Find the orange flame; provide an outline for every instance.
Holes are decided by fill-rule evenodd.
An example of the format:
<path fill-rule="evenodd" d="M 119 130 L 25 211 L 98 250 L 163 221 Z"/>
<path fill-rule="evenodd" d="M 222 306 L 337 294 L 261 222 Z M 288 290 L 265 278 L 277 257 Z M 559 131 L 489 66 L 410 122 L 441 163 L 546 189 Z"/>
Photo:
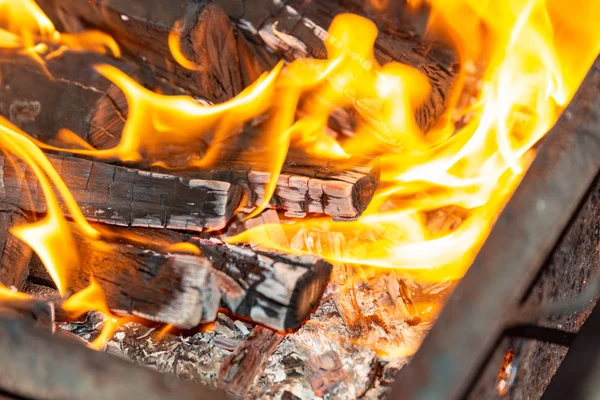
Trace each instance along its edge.
<path fill-rule="evenodd" d="M 490 2 L 441 0 L 430 2 L 433 8 L 431 29 L 446 32 L 459 49 L 463 63 L 486 61 L 482 89 L 471 110 L 472 119 L 448 139 L 432 147 L 423 139 L 407 111 L 414 112 L 414 104 L 399 96 L 374 118 L 393 135 L 387 135 L 385 142 L 396 146 L 381 155 L 383 188 L 379 192 L 362 219 L 353 223 L 330 223 L 325 231 L 338 231 L 355 240 L 342 257 L 324 252 L 324 256 L 332 260 L 375 267 L 412 270 L 424 279 L 439 280 L 460 278 L 469 266 L 489 232 L 496 217 L 520 180 L 533 155 L 532 148 L 553 125 L 572 96 L 600 50 L 600 34 L 594 25 L 600 16 L 600 4 L 587 0 L 574 14 L 555 1 L 528 1 Z M 451 206 L 467 210 L 467 216 L 457 228 L 441 236 L 432 234 L 426 223 L 426 213 Z M 362 126 L 358 136 L 343 148 L 355 155 L 370 153 L 368 135 L 381 136 L 381 130 Z M 380 74 L 378 97 L 384 100 L 386 95 L 400 96 L 399 91 L 410 70 L 405 66 L 398 84 L 390 85 L 388 76 Z M 253 229 L 229 240 L 234 243 L 254 241 L 283 250 L 292 251 L 261 236 L 262 229 Z M 327 221 L 309 220 L 283 227 L 292 236 L 303 230 L 319 231 Z M 363 43 L 372 43 L 372 36 L 357 29 L 358 19 L 340 28 L 349 38 L 358 31 Z M 361 54 L 358 38 L 354 38 L 344 50 Z M 368 82 L 363 71 L 352 71 L 352 76 L 359 76 L 361 83 Z M 456 131 L 451 122 L 443 130 Z M 411 90 L 412 99 L 419 98 L 417 91 Z"/>
<path fill-rule="evenodd" d="M 115 41 L 108 35 L 98 31 L 90 31 L 74 34 L 67 34 L 58 32 L 50 20 L 33 0 L 0 0 L 0 48 L 22 48 L 27 54 L 43 53 L 46 49 L 46 43 L 65 46 L 72 51 L 89 51 L 103 53 L 111 52 L 115 57 L 120 57 L 120 50 Z M 38 62 L 42 61 L 36 58 Z"/>

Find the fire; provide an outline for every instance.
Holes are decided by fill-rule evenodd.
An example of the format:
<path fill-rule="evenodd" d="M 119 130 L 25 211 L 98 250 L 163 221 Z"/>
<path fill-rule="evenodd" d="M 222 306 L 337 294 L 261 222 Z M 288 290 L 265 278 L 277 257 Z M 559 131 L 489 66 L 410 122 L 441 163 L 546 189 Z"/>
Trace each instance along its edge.
<path fill-rule="evenodd" d="M 98 31 L 87 31 L 76 34 L 67 34 L 58 32 L 51 20 L 47 17 L 34 0 L 0 0 L 0 48 L 20 48 L 24 53 L 29 54 L 42 65 L 43 61 L 36 55 L 46 52 L 48 44 L 63 46 L 71 51 L 92 51 L 104 54 L 108 52 L 118 57 L 120 53 L 118 45 L 109 35 Z"/>
<path fill-rule="evenodd" d="M 335 261 L 384 268 L 411 270 L 428 280 L 459 279 L 467 269 L 487 236 L 496 217 L 516 187 L 533 156 L 532 148 L 553 125 L 572 96 L 600 50 L 600 34 L 594 30 L 594 22 L 600 14 L 599 6 L 591 1 L 577 11 L 581 25 L 555 2 L 523 1 L 506 2 L 432 1 L 431 30 L 444 31 L 459 49 L 463 64 L 486 61 L 482 89 L 471 111 L 471 120 L 459 130 L 452 125 L 439 128 L 456 131 L 450 138 L 432 146 L 425 143 L 408 112 L 398 115 L 398 111 L 415 111 L 406 98 L 399 97 L 388 105 L 388 111 L 377 116 L 382 125 L 396 136 L 398 145 L 380 155 L 384 187 L 362 217 L 356 223 L 331 223 L 328 230 L 341 232 L 355 241 L 341 257 L 325 252 L 324 256 Z M 467 216 L 457 228 L 440 236 L 427 229 L 426 214 L 452 206 L 466 210 Z M 380 73 L 382 99 L 387 93 L 398 97 L 409 68 L 397 74 L 397 83 L 390 85 L 388 76 Z M 321 220 L 309 220 L 283 226 L 291 237 L 303 230 L 314 231 L 328 222 Z M 284 250 L 255 229 L 229 240 L 234 243 L 256 241 Z M 368 145 L 367 136 L 377 136 L 372 127 L 362 127 L 357 145 L 349 143 L 354 155 L 364 155 L 359 150 Z M 344 28 L 350 33 L 359 31 L 356 20 Z M 356 47 L 343 48 L 348 52 L 356 51 Z"/>
<path fill-rule="evenodd" d="M 573 8 L 558 0 L 518 0 L 481 2 L 474 0 L 414 0 L 409 4 L 415 8 L 425 3 L 432 7 L 429 32 L 446 37 L 458 50 L 461 67 L 453 99 L 458 99 L 463 91 L 470 65 L 480 69 L 481 88 L 468 109 L 455 100 L 447 114 L 462 117 L 461 125 L 451 118 L 431 132 L 421 132 L 414 115 L 431 91 L 427 78 L 414 68 L 398 63 L 379 65 L 372 50 L 378 33 L 375 23 L 352 14 L 337 15 L 324 38 L 327 60 L 300 59 L 283 66 L 282 62 L 233 99 L 218 105 L 204 105 L 187 96 L 167 96 L 149 91 L 112 66 L 100 65 L 96 70 L 122 89 L 129 104 L 129 115 L 118 146 L 98 151 L 83 144 L 80 149 L 58 149 L 100 158 L 117 158 L 127 162 L 148 162 L 171 168 L 210 166 L 218 157 L 225 143 L 251 121 L 260 129 L 261 161 L 267 161 L 272 176 L 266 190 L 266 201 L 252 215 L 259 213 L 274 192 L 279 173 L 290 146 L 301 149 L 309 155 L 343 162 L 350 157 L 380 158 L 383 185 L 361 219 L 355 222 L 333 222 L 323 219 L 307 219 L 283 226 L 292 243 L 287 247 L 269 240 L 261 226 L 228 240 L 233 243 L 257 243 L 284 251 L 318 253 L 334 262 L 381 270 L 397 269 L 427 283 L 461 279 L 534 156 L 534 146 L 558 119 L 600 50 L 600 34 L 595 26 L 600 17 L 600 3 L 588 0 Z M 38 222 L 13 229 L 13 234 L 28 243 L 42 259 L 63 295 L 68 292 L 68 271 L 79 263 L 73 235 L 58 204 L 57 195 L 62 198 L 82 234 L 91 240 L 98 240 L 101 234 L 86 222 L 70 193 L 39 147 L 57 149 L 34 141 L 6 120 L 0 120 L 0 147 L 30 165 L 39 180 L 48 205 L 48 214 Z M 38 54 L 48 42 L 76 51 L 119 51 L 113 40 L 100 33 L 60 34 L 33 1 L 0 0 L 0 47 L 21 49 Z M 69 298 L 64 306 L 74 314 L 95 308 L 110 316 L 100 288 L 93 280 L 89 288 Z M 362 117 L 352 139 L 334 138 L 327 126 L 332 113 L 351 108 Z M 324 242 L 335 233 L 343 236 L 347 244 L 343 249 L 332 245 L 316 249 L 300 240 L 307 232 L 322 237 Z M 198 69 L 181 53 L 178 23 L 168 40 L 175 59 L 186 68 Z M 165 154 L 167 146 L 186 155 L 184 163 Z M 212 143 L 206 152 L 189 150 L 202 139 Z M 106 333 L 118 326 L 118 321 L 108 320 Z M 390 350 L 389 354 L 404 354 L 405 349 Z M 375 6 L 389 3 L 372 0 Z M 292 40 L 278 31 L 277 37 Z"/>

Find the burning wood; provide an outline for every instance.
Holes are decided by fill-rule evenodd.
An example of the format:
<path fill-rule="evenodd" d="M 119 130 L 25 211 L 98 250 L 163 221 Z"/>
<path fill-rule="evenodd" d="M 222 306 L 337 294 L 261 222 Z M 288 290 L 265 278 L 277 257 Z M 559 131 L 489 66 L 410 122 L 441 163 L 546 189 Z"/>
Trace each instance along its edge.
<path fill-rule="evenodd" d="M 0 203 L 0 284 L 21 290 L 29 273 L 28 265 L 31 259 L 32 251 L 26 244 L 19 240 L 10 233 L 10 229 L 28 222 L 26 216 L 20 209 L 5 203 Z"/>
<path fill-rule="evenodd" d="M 239 396 L 244 396 L 250 391 L 252 383 L 256 376 L 262 369 L 266 363 L 269 357 L 275 350 L 283 338 L 283 334 L 257 326 L 245 341 L 235 348 L 233 352 L 224 362 L 219 372 L 219 387 L 224 389 Z"/>
<path fill-rule="evenodd" d="M 117 40 L 124 51 L 134 58 L 149 63 L 159 74 L 195 95 L 213 102 L 221 102 L 231 98 L 257 79 L 260 74 L 274 65 L 272 58 L 251 44 L 233 27 L 225 13 L 219 7 L 197 3 L 191 5 L 186 1 L 170 2 L 168 8 L 161 4 L 144 1 L 133 7 L 128 0 L 105 2 L 100 1 L 82 2 L 75 0 L 60 1 L 40 0 L 40 4 L 44 9 L 58 12 L 67 30 L 71 32 L 80 32 L 84 26 L 92 26 L 110 34 Z M 177 47 L 172 51 L 174 41 Z"/>
<path fill-rule="evenodd" d="M 70 279 L 70 287 L 76 291 L 86 289 L 92 276 L 105 294 L 107 306 L 117 313 L 137 315 L 153 321 L 169 323 L 181 328 L 192 328 L 200 323 L 214 320 L 220 303 L 234 314 L 282 331 L 295 329 L 306 320 L 318 303 L 331 274 L 331 265 L 314 256 L 293 256 L 266 250 L 251 249 L 247 247 L 228 245 L 215 240 L 194 239 L 190 242 L 198 246 L 202 255 L 180 254 L 157 248 L 153 249 L 131 243 L 91 243 L 83 238 L 77 238 L 78 249 L 83 256 L 81 269 L 74 271 Z M 147 243 L 174 243 L 182 241 L 186 237 L 176 232 L 136 229 L 126 231 Z M 30 277 L 42 282 L 50 280 L 43 269 L 32 268 Z"/>
<path fill-rule="evenodd" d="M 81 208 L 83 214 L 87 219 L 120 226 L 135 226 L 197 230 L 223 228 L 231 218 L 241 199 L 241 188 L 226 182 L 200 179 L 184 178 L 162 173 L 155 173 L 67 156 L 48 154 L 48 159 L 60 174 Z M 0 166 L 3 172 L 0 178 L 3 188 L 0 197 L 3 201 L 33 212 L 42 213 L 46 212 L 46 202 L 35 177 L 25 164 L 17 160 L 11 160 L 4 156 L 0 156 Z"/>
<path fill-rule="evenodd" d="M 322 59 L 327 57 L 324 42 L 341 38 L 330 38 L 327 29 L 331 23 L 333 16 L 348 12 L 347 1 L 333 0 L 324 0 L 317 2 L 308 2 L 304 0 L 290 0 L 284 1 L 262 0 L 256 1 L 242 0 L 238 1 L 218 0 L 217 2 L 246 34 L 290 60 L 307 56 Z M 455 80 L 456 72 L 453 67 L 455 57 L 449 49 L 443 49 L 438 45 L 433 46 L 425 42 L 412 30 L 396 26 L 392 29 L 387 29 L 384 25 L 375 44 L 374 53 L 378 62 L 383 63 L 397 61 L 416 67 L 427 76 L 432 86 L 431 94 L 425 104 L 417 110 L 416 118 L 422 130 L 426 132 L 446 110 L 451 98 L 451 90 Z M 354 5 L 354 13 L 365 16 L 364 8 L 365 1 Z M 367 114 L 369 109 L 362 108 Z"/>

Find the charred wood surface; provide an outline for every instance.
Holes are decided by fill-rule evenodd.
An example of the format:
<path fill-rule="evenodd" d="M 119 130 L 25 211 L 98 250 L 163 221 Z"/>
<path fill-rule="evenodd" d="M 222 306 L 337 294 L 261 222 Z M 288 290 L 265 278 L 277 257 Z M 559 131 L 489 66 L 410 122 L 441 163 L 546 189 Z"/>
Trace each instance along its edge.
<path fill-rule="evenodd" d="M 0 378 L 0 390 L 19 398 L 75 400 L 77 399 L 102 400 L 125 398 L 132 400 L 145 400 L 204 399 L 219 400 L 229 398 L 223 392 L 207 387 L 177 380 L 174 376 L 159 373 L 148 368 L 144 368 L 101 352 L 91 350 L 72 340 L 47 333 L 32 326 L 26 321 L 0 317 L 0 363 L 4 366 Z"/>
<path fill-rule="evenodd" d="M 351 12 L 370 17 L 374 15 L 368 7 L 368 1 L 329 0 L 316 1 L 296 0 L 259 0 L 255 1 L 245 0 L 216 0 L 216 4 L 220 5 L 245 33 L 254 40 L 268 47 L 280 50 L 280 54 L 289 60 L 304 56 L 319 58 L 326 58 L 326 52 L 323 40 L 328 37 L 327 30 L 333 18 L 338 14 Z M 425 104 L 417 110 L 416 119 L 422 129 L 426 132 L 444 112 L 450 100 L 452 86 L 455 80 L 456 72 L 453 67 L 456 61 L 454 55 L 448 49 L 424 41 L 413 31 L 388 22 L 379 24 L 380 32 L 373 51 L 377 60 L 381 64 L 395 61 L 410 65 L 418 69 L 428 77 L 432 87 L 430 95 Z M 294 40 L 281 41 L 273 32 L 274 22 L 278 31 L 291 35 L 303 43 L 293 47 Z M 382 22 L 386 18 L 376 18 L 376 22 Z"/>
<path fill-rule="evenodd" d="M 199 247 L 203 255 L 211 261 L 215 269 L 222 272 L 216 276 L 223 293 L 222 301 L 234 314 L 282 331 L 295 329 L 304 321 L 317 306 L 330 277 L 332 266 L 318 257 L 309 255 L 292 255 L 225 244 L 214 240 L 194 239 L 191 241 Z"/>
<path fill-rule="evenodd" d="M 294 256 L 266 250 L 257 250 L 244 246 L 227 245 L 219 241 L 190 238 L 176 231 L 135 228 L 127 231 L 155 246 L 147 248 L 125 243 L 109 243 L 106 249 L 81 239 L 78 244 L 84 257 L 82 271 L 74 274 L 73 285 L 79 290 L 88 286 L 90 273 L 106 292 L 110 307 L 150 319 L 185 327 L 192 324 L 200 306 L 214 302 L 193 304 L 193 298 L 198 299 L 200 294 L 211 294 L 213 277 L 219 289 L 222 306 L 239 316 L 281 331 L 295 329 L 306 320 L 319 301 L 330 276 L 332 266 L 316 256 Z M 187 241 L 199 247 L 202 255 L 171 254 L 155 247 Z M 44 268 L 32 268 L 28 279 L 43 284 L 50 279 Z M 213 269 L 210 276 L 206 278 L 200 273 L 204 263 L 212 264 Z M 206 286 L 200 286 L 197 276 L 206 280 Z M 180 322 L 184 315 L 188 315 L 189 324 Z M 209 314 L 204 310 L 202 316 Z"/>
<path fill-rule="evenodd" d="M 179 177 L 116 166 L 68 156 L 48 154 L 48 158 L 72 193 L 87 219 L 115 225 L 196 230 L 223 228 L 232 216 L 241 199 L 241 189 L 227 182 Z M 5 202 L 33 212 L 42 213 L 46 212 L 46 203 L 38 182 L 31 169 L 22 162 L 1 156 L 0 165 L 2 169 L 0 198 Z"/>
<path fill-rule="evenodd" d="M 265 70 L 272 66 L 272 59 L 258 47 L 254 47 L 238 32 L 221 9 L 207 2 L 201 2 L 149 0 L 134 2 L 127 0 L 93 0 L 89 1 L 69 0 L 42 0 L 40 3 L 43 9 L 54 11 L 62 19 L 63 25 L 68 31 L 76 31 L 82 28 L 95 28 L 111 34 L 128 55 L 153 67 L 159 75 L 194 94 L 215 102 L 221 102 L 234 96 L 255 80 Z M 182 55 L 195 65 L 191 70 L 180 65 L 171 54 L 168 43 L 169 34 L 179 20 L 181 33 L 179 39 Z M 257 50 L 262 54 L 257 55 Z"/>
<path fill-rule="evenodd" d="M 27 244 L 18 239 L 10 233 L 10 229 L 27 223 L 27 219 L 23 211 L 15 207 L 5 203 L 0 203 L 0 284 L 21 290 L 29 273 L 29 263 L 32 255 L 32 251 Z"/>
<path fill-rule="evenodd" d="M 331 216 L 336 220 L 353 220 L 359 217 L 369 204 L 379 183 L 380 172 L 378 162 L 374 161 L 371 165 L 361 164 L 361 160 L 339 165 L 332 162 L 306 159 L 302 160 L 287 159 L 278 178 L 276 190 L 270 201 L 270 207 L 283 210 L 288 217 L 303 217 L 309 214 L 323 214 Z M 209 169 L 193 171 L 190 176 L 208 179 L 224 180 L 247 189 L 247 197 L 244 211 L 251 211 L 265 200 L 266 187 L 272 174 L 267 169 L 256 163 L 247 163 L 227 160 L 233 158 L 231 154 L 224 154 L 222 159 L 216 165 Z"/>
<path fill-rule="evenodd" d="M 219 387 L 238 396 L 243 396 L 251 390 L 254 379 L 263 369 L 270 356 L 275 350 L 284 337 L 282 334 L 260 326 L 257 326 L 246 340 L 236 347 L 232 354 L 226 359 L 219 372 Z"/>
<path fill-rule="evenodd" d="M 215 275 L 210 262 L 204 257 L 188 254 L 170 253 L 127 243 L 91 242 L 87 238 L 77 237 L 77 243 L 82 265 L 70 274 L 70 288 L 75 291 L 80 291 L 89 286 L 91 276 L 100 285 L 106 297 L 108 307 L 115 312 L 143 317 L 148 320 L 171 324 L 179 328 L 188 329 L 196 326 L 203 322 L 213 321 L 216 317 L 221 296 Z"/>

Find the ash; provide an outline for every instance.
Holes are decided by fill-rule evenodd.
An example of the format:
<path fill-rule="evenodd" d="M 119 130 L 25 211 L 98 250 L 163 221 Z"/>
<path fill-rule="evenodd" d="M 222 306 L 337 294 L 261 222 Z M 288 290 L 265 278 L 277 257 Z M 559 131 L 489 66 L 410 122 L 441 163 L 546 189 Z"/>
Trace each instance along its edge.
<path fill-rule="evenodd" d="M 300 329 L 285 336 L 272 354 L 263 354 L 260 372 L 249 380 L 252 384 L 237 394 L 247 398 L 276 399 L 353 399 L 357 398 L 378 399 L 385 394 L 396 372 L 408 362 L 411 353 L 399 354 L 394 349 L 417 348 L 431 325 L 420 321 L 414 314 L 414 303 L 407 299 L 401 288 L 406 287 L 406 282 L 391 273 L 377 276 L 357 284 L 349 291 L 336 282 L 336 277 L 346 280 L 347 266 L 334 275 L 334 280 L 327 289 L 320 306 Z M 220 372 L 238 345 L 247 340 L 255 327 L 221 313 L 215 323 L 194 332 L 164 332 L 164 327 L 138 322 L 128 322 L 120 328 L 106 345 L 105 351 L 162 372 L 175 374 L 179 378 L 218 387 Z M 99 314 L 90 313 L 84 322 L 64 323 L 61 327 L 89 341 L 94 339 L 102 329 L 103 317 Z M 352 293 L 355 308 L 347 310 L 348 292 Z M 234 365 L 235 373 L 243 374 L 245 369 L 240 367 L 236 372 Z M 435 292 L 443 289 L 436 287 Z"/>

